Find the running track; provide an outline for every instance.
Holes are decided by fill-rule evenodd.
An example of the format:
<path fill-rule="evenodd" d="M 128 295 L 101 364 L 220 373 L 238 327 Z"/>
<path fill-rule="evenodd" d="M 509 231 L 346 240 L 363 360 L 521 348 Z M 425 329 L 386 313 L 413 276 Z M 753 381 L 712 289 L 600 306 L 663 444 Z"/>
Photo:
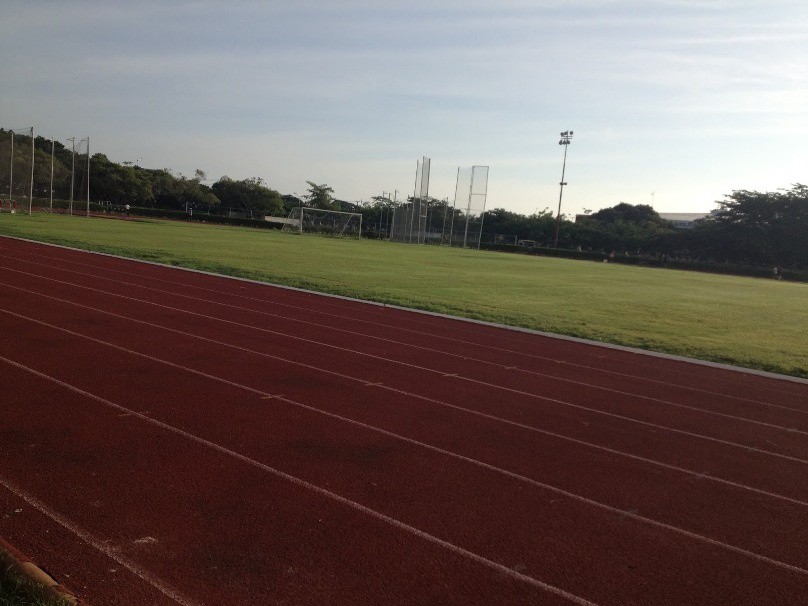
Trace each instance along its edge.
<path fill-rule="evenodd" d="M 808 383 L 691 363 L 0 237 L 0 534 L 90 605 L 331 604 L 563 604 L 643 604 L 808 604 Z"/>

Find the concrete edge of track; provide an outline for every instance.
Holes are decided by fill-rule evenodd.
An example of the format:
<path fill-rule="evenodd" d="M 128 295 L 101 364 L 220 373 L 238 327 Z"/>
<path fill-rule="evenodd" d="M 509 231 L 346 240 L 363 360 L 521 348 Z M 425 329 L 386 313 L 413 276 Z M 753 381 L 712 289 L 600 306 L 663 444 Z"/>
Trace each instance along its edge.
<path fill-rule="evenodd" d="M 79 602 L 77 598 L 42 569 L 7 541 L 0 537 L 0 555 L 5 556 L 4 560 L 8 560 L 13 571 L 17 575 L 40 587 L 43 594 L 46 598 L 55 602 L 61 600 L 75 606 L 88 606 L 83 602 Z"/>
<path fill-rule="evenodd" d="M 364 304 L 410 312 L 485 326 L 503 329 L 550 338 L 668 360 L 695 364 L 707 367 L 808 385 L 808 379 L 766 371 L 665 353 L 559 334 L 540 331 L 528 328 L 491 322 L 373 301 L 274 283 L 223 274 L 130 257 L 95 251 L 30 239 L 0 234 L 1 237 L 37 244 L 97 255 L 211 276 L 316 295 Z"/>

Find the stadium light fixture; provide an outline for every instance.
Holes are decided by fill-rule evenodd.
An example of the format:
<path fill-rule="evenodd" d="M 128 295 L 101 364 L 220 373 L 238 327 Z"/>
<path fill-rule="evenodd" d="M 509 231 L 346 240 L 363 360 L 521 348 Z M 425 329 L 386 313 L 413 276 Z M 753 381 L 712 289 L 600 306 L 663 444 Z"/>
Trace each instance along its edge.
<path fill-rule="evenodd" d="M 562 168 L 562 174 L 560 184 L 560 189 L 558 209 L 553 247 L 557 249 L 558 245 L 561 214 L 561 206 L 563 194 L 563 187 L 568 184 L 564 181 L 565 175 L 565 170 L 567 149 L 573 137 L 574 132 L 571 129 L 560 133 L 561 138 L 558 144 L 564 146 L 564 158 Z"/>

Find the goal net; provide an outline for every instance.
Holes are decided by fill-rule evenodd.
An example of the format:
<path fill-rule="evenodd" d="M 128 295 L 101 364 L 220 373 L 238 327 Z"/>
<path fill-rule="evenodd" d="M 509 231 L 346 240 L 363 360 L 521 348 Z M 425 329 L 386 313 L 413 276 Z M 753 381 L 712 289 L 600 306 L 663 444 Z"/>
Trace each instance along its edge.
<path fill-rule="evenodd" d="M 344 237 L 361 238 L 362 222 L 362 213 L 320 209 L 308 207 L 298 207 L 291 210 L 288 220 L 285 223 L 283 230 L 301 233 L 313 233 L 337 237 Z"/>

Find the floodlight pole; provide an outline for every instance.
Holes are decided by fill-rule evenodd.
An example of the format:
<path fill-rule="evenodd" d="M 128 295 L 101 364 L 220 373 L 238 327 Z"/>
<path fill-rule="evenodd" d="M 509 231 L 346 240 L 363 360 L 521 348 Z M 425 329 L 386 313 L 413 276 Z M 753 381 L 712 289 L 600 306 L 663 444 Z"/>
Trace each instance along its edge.
<path fill-rule="evenodd" d="M 564 146 L 564 156 L 562 168 L 562 174 L 560 184 L 560 189 L 558 209 L 553 247 L 557 248 L 558 244 L 561 214 L 561 207 L 563 192 L 563 187 L 567 184 L 564 180 L 565 176 L 565 171 L 567 148 L 570 143 L 573 136 L 573 131 L 571 130 L 561 132 L 561 138 L 558 144 Z"/>

